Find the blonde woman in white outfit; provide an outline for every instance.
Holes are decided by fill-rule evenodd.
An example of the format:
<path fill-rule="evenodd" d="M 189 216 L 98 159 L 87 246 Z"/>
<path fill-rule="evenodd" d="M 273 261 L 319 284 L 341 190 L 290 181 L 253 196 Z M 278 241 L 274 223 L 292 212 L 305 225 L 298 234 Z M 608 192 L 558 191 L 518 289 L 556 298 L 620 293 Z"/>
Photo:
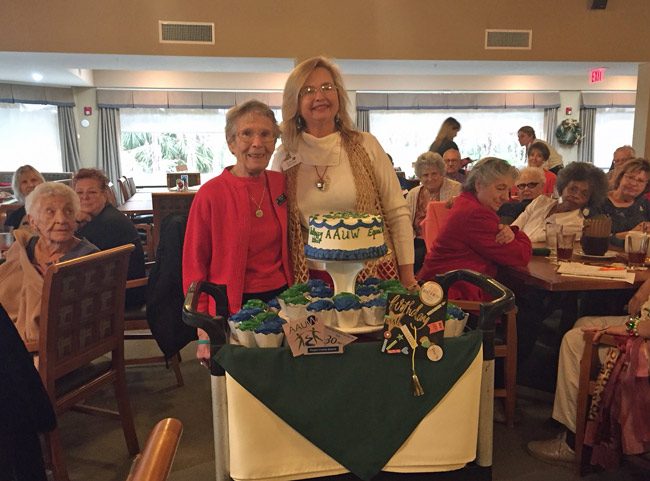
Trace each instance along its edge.
<path fill-rule="evenodd" d="M 347 98 L 339 70 L 331 61 L 323 57 L 314 57 L 301 63 L 292 71 L 285 86 L 283 100 L 282 145 L 274 157 L 272 169 L 284 171 L 287 177 L 287 194 L 289 205 L 289 243 L 296 282 L 304 282 L 308 276 L 308 270 L 302 247 L 305 243 L 309 215 L 332 211 L 353 211 L 382 214 L 386 227 L 386 241 L 393 254 L 379 264 L 379 274 L 385 277 L 398 277 L 405 287 L 412 288 L 418 286 L 413 273 L 413 235 L 408 208 L 392 166 L 384 150 L 372 135 L 356 130 L 347 109 Z"/>

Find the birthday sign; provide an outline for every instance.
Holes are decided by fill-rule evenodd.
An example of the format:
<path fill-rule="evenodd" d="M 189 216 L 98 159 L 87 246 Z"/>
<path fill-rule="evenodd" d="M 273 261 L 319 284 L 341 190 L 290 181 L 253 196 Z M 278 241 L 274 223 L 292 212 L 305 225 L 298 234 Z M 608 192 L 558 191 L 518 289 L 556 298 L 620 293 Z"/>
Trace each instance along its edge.
<path fill-rule="evenodd" d="M 283 326 L 284 333 L 290 348 L 294 357 L 305 355 L 332 354 L 341 354 L 344 350 L 344 346 L 356 340 L 356 337 L 325 325 L 322 320 L 318 318 L 318 314 L 311 314 L 306 317 L 288 320 Z"/>
<path fill-rule="evenodd" d="M 390 354 L 397 354 L 412 355 L 414 350 L 417 357 L 426 357 L 433 361 L 439 360 L 443 354 L 445 309 L 442 296 L 432 295 L 432 287 L 425 284 L 419 294 L 388 294 L 384 328 L 384 340 L 380 351 Z"/>

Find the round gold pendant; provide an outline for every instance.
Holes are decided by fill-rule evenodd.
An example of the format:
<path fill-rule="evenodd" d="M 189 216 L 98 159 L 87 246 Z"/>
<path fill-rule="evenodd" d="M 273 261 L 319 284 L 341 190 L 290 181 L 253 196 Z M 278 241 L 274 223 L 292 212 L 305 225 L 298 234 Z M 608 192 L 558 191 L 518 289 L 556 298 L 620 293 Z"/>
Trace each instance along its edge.
<path fill-rule="evenodd" d="M 257 218 L 261 218 L 263 215 L 263 211 L 261 209 L 257 209 L 255 213 L 255 214 Z"/>

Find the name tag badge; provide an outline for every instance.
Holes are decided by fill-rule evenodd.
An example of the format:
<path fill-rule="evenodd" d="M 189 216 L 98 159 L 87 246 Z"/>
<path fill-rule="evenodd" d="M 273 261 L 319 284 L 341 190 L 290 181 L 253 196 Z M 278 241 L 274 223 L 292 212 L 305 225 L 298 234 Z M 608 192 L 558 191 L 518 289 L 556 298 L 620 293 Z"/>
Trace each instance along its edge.
<path fill-rule="evenodd" d="M 291 154 L 287 156 L 287 158 L 282 162 L 281 167 L 282 165 L 282 170 L 285 171 L 290 169 L 301 162 L 301 160 L 295 155 Z"/>
<path fill-rule="evenodd" d="M 285 203 L 287 198 L 286 196 L 287 195 L 283 193 L 278 197 L 276 198 L 276 202 L 278 206 L 280 206 Z"/>

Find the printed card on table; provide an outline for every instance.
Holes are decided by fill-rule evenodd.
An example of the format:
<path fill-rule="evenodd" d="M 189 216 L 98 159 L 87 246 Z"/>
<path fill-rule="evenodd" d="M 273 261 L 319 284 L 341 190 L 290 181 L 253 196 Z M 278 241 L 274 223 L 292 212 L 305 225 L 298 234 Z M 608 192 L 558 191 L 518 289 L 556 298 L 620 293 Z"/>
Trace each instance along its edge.
<path fill-rule="evenodd" d="M 344 350 L 344 346 L 356 340 L 355 336 L 340 331 L 324 324 L 317 314 L 311 314 L 305 317 L 289 320 L 283 326 L 284 333 L 290 348 L 294 357 L 305 355 L 330 354 L 341 354 Z"/>
<path fill-rule="evenodd" d="M 423 357 L 435 361 L 442 358 L 444 346 L 444 322 L 446 309 L 442 290 L 438 284 L 429 281 L 423 286 L 419 293 L 413 294 L 406 294 L 392 293 L 388 294 L 384 328 L 384 338 L 381 349 L 384 353 L 410 355 L 415 351 L 416 357 Z"/>

